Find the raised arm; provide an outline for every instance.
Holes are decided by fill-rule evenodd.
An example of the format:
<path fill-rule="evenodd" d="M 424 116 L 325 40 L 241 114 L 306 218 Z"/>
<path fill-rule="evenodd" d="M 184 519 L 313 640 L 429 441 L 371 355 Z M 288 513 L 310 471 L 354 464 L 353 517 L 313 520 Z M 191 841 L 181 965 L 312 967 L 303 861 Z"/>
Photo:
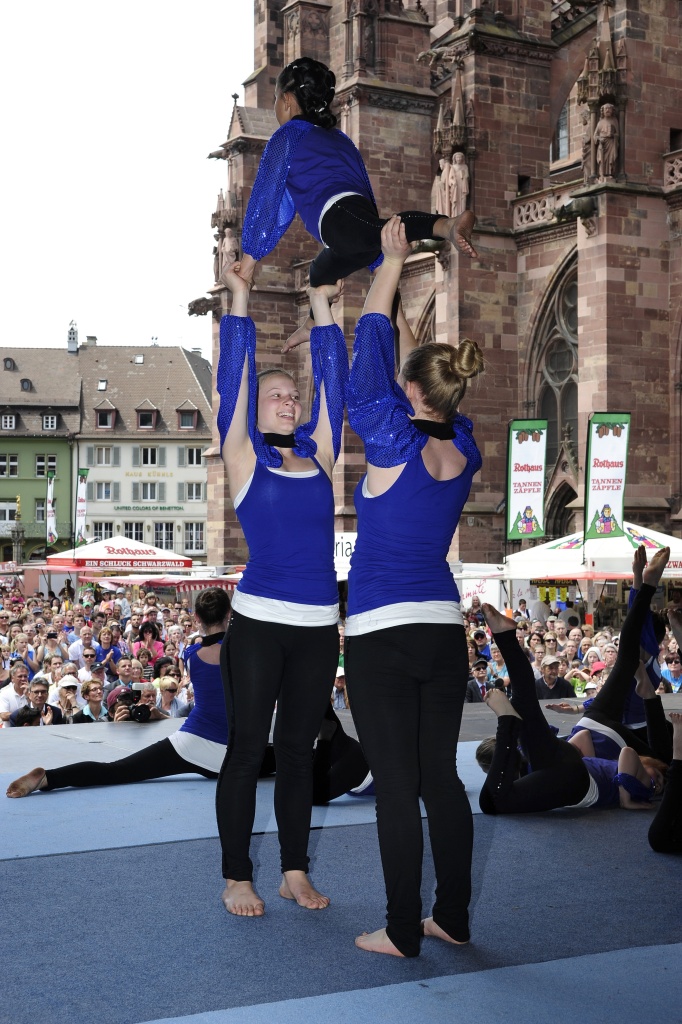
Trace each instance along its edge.
<path fill-rule="evenodd" d="M 245 215 L 242 236 L 243 257 L 239 273 L 247 282 L 252 279 L 255 263 L 272 251 L 293 220 L 296 208 L 286 186 L 292 155 L 299 141 L 314 126 L 304 121 L 292 121 L 279 128 L 273 135 L 266 146 L 262 156 Z"/>
<path fill-rule="evenodd" d="M 221 282 L 232 292 L 232 303 L 231 314 L 222 318 L 220 325 L 220 353 L 217 374 L 217 388 L 220 400 L 217 420 L 220 437 L 221 453 L 227 472 L 231 494 L 234 498 L 248 478 L 256 461 L 249 433 L 248 419 L 249 403 L 249 369 L 255 353 L 255 326 L 248 314 L 248 302 L 250 287 L 238 274 L 239 264 L 235 264 L 231 269 L 222 273 Z"/>
<path fill-rule="evenodd" d="M 347 395 L 349 369 L 346 343 L 342 332 L 333 319 L 331 305 L 339 298 L 344 284 L 340 280 L 334 285 L 326 285 L 308 290 L 315 323 L 311 331 L 311 358 L 315 390 L 311 419 L 307 427 L 316 446 L 318 456 L 330 477 L 340 450 L 344 411 Z"/>

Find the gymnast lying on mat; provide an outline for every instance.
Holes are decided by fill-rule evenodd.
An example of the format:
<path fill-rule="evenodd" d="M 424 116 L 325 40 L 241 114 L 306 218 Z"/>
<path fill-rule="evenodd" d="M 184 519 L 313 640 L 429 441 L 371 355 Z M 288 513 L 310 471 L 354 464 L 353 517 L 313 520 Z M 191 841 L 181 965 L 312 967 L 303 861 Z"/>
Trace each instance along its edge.
<path fill-rule="evenodd" d="M 484 614 L 507 665 L 512 685 L 512 702 L 501 691 L 491 690 L 485 700 L 498 716 L 497 737 L 482 741 L 476 753 L 478 763 L 488 775 L 479 800 L 482 812 L 493 814 L 544 811 L 562 807 L 621 807 L 632 810 L 646 808 L 653 796 L 662 792 L 671 754 L 670 737 L 660 701 L 652 686 L 640 692 L 644 699 L 651 755 L 640 756 L 631 745 L 622 746 L 617 761 L 584 755 L 578 743 L 587 744 L 581 734 L 571 742 L 558 739 L 546 720 L 535 693 L 533 672 L 515 638 L 515 623 L 490 605 L 484 605 Z M 623 735 L 622 707 L 639 662 L 639 641 L 642 624 L 670 554 L 667 548 L 657 552 L 643 571 L 643 583 L 623 626 L 617 662 L 590 711 L 617 736 Z"/>

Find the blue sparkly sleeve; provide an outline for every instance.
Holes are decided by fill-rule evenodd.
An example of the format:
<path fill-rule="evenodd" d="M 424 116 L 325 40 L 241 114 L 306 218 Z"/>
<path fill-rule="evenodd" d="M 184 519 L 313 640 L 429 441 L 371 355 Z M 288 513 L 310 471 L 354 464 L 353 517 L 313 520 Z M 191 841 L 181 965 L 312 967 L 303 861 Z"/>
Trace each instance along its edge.
<path fill-rule="evenodd" d="M 620 772 L 614 776 L 613 780 L 618 786 L 622 786 L 634 800 L 642 802 L 650 802 L 653 794 L 653 779 L 649 787 L 641 782 L 636 777 L 624 772 Z"/>
<path fill-rule="evenodd" d="M 293 200 L 286 187 L 292 156 L 301 137 L 313 128 L 311 123 L 297 120 L 286 123 L 275 132 L 265 147 L 251 193 L 242 230 L 242 250 L 257 261 L 269 254 L 275 247 L 292 222 L 296 212 Z"/>
<path fill-rule="evenodd" d="M 217 421 L 222 449 L 233 417 L 239 394 L 245 357 L 248 364 L 248 432 L 257 460 L 268 467 L 279 468 L 282 464 L 282 456 L 276 448 L 266 443 L 257 425 L 257 407 L 258 385 L 255 357 L 256 347 L 255 325 L 251 317 L 223 316 L 220 325 L 220 350 L 216 384 L 219 396 L 219 405 Z M 317 448 L 307 429 L 309 425 L 296 428 L 294 452 L 302 458 L 310 458 L 315 455 Z M 319 412 L 319 391 L 316 386 L 312 420 L 316 425 Z"/>
<path fill-rule="evenodd" d="M 314 444 L 311 436 L 318 425 L 321 388 L 323 384 L 327 413 L 331 429 L 334 461 L 337 460 L 340 451 L 344 412 L 347 396 L 349 370 L 348 363 L 348 355 L 344 336 L 337 324 L 315 327 L 311 331 L 311 357 L 314 386 L 314 395 L 310 421 L 296 430 L 297 441 L 305 436 Z"/>
<path fill-rule="evenodd" d="M 425 446 L 428 436 L 415 428 L 409 417 L 413 410 L 403 390 L 394 380 L 395 349 L 393 328 L 389 319 L 383 314 L 372 313 L 362 316 L 356 329 L 348 396 L 348 409 L 349 423 L 364 443 L 367 462 L 380 468 L 390 468 L 406 462 L 415 457 Z M 454 444 L 467 460 L 472 474 L 481 469 L 482 459 L 473 436 L 471 421 L 459 413 L 453 420 Z"/>
<path fill-rule="evenodd" d="M 356 328 L 348 393 L 348 412 L 349 422 L 364 444 L 367 462 L 380 468 L 390 468 L 407 462 L 421 451 L 428 439 L 427 435 L 420 432 L 412 424 L 409 417 L 413 410 L 404 392 L 394 379 L 395 364 L 394 332 L 389 318 L 382 314 L 371 313 L 361 316 Z"/>
<path fill-rule="evenodd" d="M 217 422 L 219 431 L 221 452 L 231 424 L 239 395 L 245 358 L 249 360 L 249 379 L 251 375 L 251 364 L 255 365 L 255 348 L 256 342 L 255 325 L 251 317 L 223 316 L 220 323 L 220 348 L 216 382 L 219 399 Z"/>

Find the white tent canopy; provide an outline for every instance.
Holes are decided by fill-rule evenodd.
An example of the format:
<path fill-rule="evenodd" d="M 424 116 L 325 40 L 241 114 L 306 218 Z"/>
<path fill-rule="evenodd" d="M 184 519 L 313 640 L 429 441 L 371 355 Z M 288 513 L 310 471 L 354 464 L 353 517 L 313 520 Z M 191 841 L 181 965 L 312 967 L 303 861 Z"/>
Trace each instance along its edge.
<path fill-rule="evenodd" d="M 48 556 L 46 563 L 48 569 L 76 571 L 81 570 L 116 570 L 120 571 L 153 570 L 160 572 L 166 570 L 188 569 L 192 567 L 192 559 L 131 539 L 117 536 L 101 541 L 94 541 L 69 550 Z"/>
<path fill-rule="evenodd" d="M 604 580 L 632 577 L 632 556 L 639 545 L 644 544 L 649 555 L 654 551 L 669 545 L 672 553 L 663 578 L 682 578 L 682 539 L 630 523 L 623 522 L 624 536 L 583 542 L 583 533 L 577 533 L 512 554 L 505 559 L 505 578 L 519 580 L 546 579 Z"/>

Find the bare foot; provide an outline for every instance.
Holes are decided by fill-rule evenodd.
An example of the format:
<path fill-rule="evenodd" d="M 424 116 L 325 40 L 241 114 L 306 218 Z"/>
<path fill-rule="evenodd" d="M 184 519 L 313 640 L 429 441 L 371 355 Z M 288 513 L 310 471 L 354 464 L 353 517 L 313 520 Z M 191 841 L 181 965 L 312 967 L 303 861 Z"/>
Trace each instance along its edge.
<path fill-rule="evenodd" d="M 6 796 L 10 798 L 17 798 L 24 797 L 37 790 L 44 789 L 47 784 L 46 775 L 44 769 L 38 767 L 25 775 L 13 781 L 7 789 Z"/>
<path fill-rule="evenodd" d="M 298 905 L 307 909 L 318 910 L 328 908 L 331 899 L 319 893 L 312 885 L 305 872 L 293 870 L 284 872 L 278 894 L 284 898 L 296 901 Z"/>
<path fill-rule="evenodd" d="M 513 618 L 511 618 L 500 611 L 490 604 L 484 603 L 482 606 L 483 613 L 487 623 L 493 633 L 501 633 L 507 631 L 516 630 L 517 625 Z"/>
<path fill-rule="evenodd" d="M 632 569 L 633 567 L 633 588 L 637 590 L 641 589 L 642 581 L 642 573 L 647 563 L 646 548 L 641 544 L 637 549 L 633 558 Z"/>
<path fill-rule="evenodd" d="M 236 916 L 259 917 L 264 915 L 265 909 L 265 904 L 255 891 L 251 882 L 247 881 L 238 881 L 227 879 L 225 888 L 221 897 L 227 911 Z"/>
<path fill-rule="evenodd" d="M 422 921 L 422 932 L 424 936 L 435 937 L 456 945 L 467 945 L 469 940 L 461 942 L 454 939 L 434 922 L 433 918 L 429 917 Z"/>
<path fill-rule="evenodd" d="M 383 928 L 371 933 L 363 932 L 360 936 L 356 937 L 355 942 L 356 946 L 364 950 L 391 955 L 398 957 L 404 958 L 404 956 L 391 941 L 387 935 L 385 928 Z"/>
<path fill-rule="evenodd" d="M 670 556 L 670 547 L 665 547 L 656 551 L 648 564 L 644 568 L 642 574 L 642 579 L 643 583 L 656 587 L 660 581 Z"/>
<path fill-rule="evenodd" d="M 521 717 L 512 705 L 504 692 L 496 688 L 487 690 L 484 700 L 495 713 L 499 717 L 507 715 L 516 717 L 521 719 Z"/>
<path fill-rule="evenodd" d="M 463 253 L 473 259 L 477 258 L 478 254 L 471 242 L 471 234 L 476 221 L 475 214 L 470 210 L 466 210 L 459 217 L 452 219 L 452 226 L 449 232 L 449 240 L 454 245 Z"/>
<path fill-rule="evenodd" d="M 300 327 L 286 340 L 281 352 L 286 353 L 301 345 L 310 341 L 310 332 L 315 323 L 309 316 L 301 327 Z"/>
<path fill-rule="evenodd" d="M 644 663 L 641 660 L 635 673 L 635 677 L 637 681 L 636 688 L 636 692 L 639 697 L 644 700 L 651 699 L 656 696 L 656 692 L 650 679 Z"/>

